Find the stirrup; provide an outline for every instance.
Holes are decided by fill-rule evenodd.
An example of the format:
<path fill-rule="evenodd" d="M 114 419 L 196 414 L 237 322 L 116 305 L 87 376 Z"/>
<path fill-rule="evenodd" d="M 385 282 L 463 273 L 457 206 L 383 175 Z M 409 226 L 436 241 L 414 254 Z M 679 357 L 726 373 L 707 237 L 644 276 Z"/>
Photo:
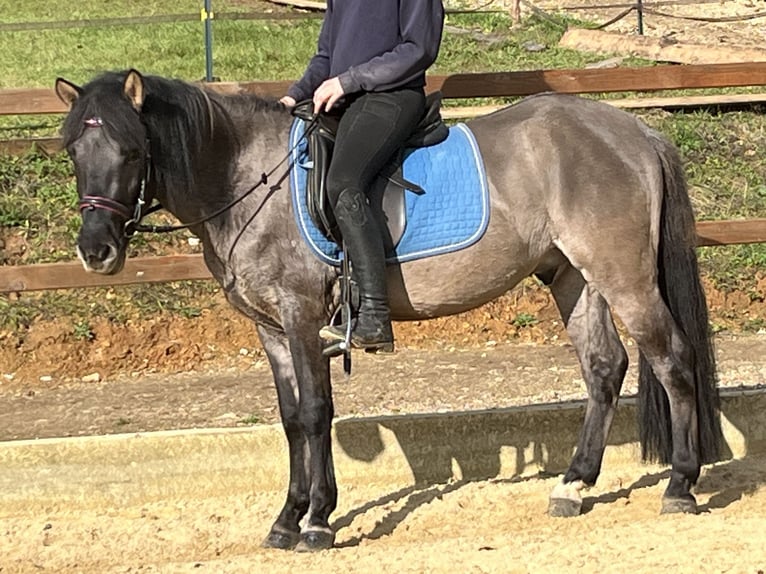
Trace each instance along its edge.
<path fill-rule="evenodd" d="M 349 349 L 359 349 L 372 354 L 393 354 L 395 349 L 393 341 L 366 343 L 362 343 L 354 340 L 350 327 L 351 323 L 347 322 L 345 329 L 341 329 L 342 325 L 336 326 L 331 324 L 323 327 L 319 332 L 319 337 L 331 343 L 323 349 L 323 354 L 330 357 L 339 355 Z"/>
<path fill-rule="evenodd" d="M 331 318 L 329 324 L 322 327 L 319 332 L 320 338 L 331 343 L 324 347 L 322 353 L 326 357 L 335 357 L 345 353 L 349 353 L 352 347 L 351 342 L 351 303 L 347 301 L 336 309 Z M 346 317 L 346 325 L 345 332 L 334 325 L 339 313 Z"/>
<path fill-rule="evenodd" d="M 323 349 L 323 355 L 332 357 L 345 352 L 349 349 L 356 349 L 363 350 L 368 353 L 377 354 L 387 354 L 394 353 L 395 348 L 393 341 L 362 343 L 357 340 L 355 341 L 349 327 L 350 323 L 347 323 L 345 330 L 340 328 L 341 326 L 328 325 L 321 328 L 318 335 L 324 340 L 331 343 Z"/>

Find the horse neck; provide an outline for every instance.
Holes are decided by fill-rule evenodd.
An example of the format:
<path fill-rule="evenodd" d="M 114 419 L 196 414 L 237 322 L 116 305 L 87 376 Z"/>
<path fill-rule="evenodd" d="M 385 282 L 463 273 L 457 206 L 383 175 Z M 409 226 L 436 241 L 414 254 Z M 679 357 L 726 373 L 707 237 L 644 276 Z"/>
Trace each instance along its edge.
<path fill-rule="evenodd" d="M 251 213 L 254 204 L 262 199 L 271 184 L 280 178 L 283 172 L 278 164 L 287 152 L 287 143 L 291 117 L 281 109 L 259 107 L 254 109 L 247 99 L 217 98 L 214 105 L 207 99 L 209 114 L 191 113 L 186 117 L 187 124 L 199 134 L 198 145 L 190 147 L 187 162 L 191 169 L 189 185 L 176 185 L 179 174 L 167 173 L 156 187 L 155 196 L 162 205 L 182 222 L 187 223 L 205 218 L 255 187 L 259 188 L 241 203 L 234 206 L 221 217 L 216 219 L 216 223 L 242 219 L 240 215 Z M 286 188 L 288 184 L 285 180 L 281 185 L 284 189 L 267 201 L 271 204 L 280 202 L 279 194 L 287 197 Z M 258 185 L 261 175 L 275 169 L 266 186 Z M 170 137 L 163 141 L 162 153 L 172 153 Z M 205 229 L 198 229 L 199 233 L 203 234 Z"/>
<path fill-rule="evenodd" d="M 214 104 L 206 97 L 192 109 L 184 110 L 184 116 L 170 119 L 158 118 L 153 122 L 152 145 L 155 174 L 153 185 L 154 195 L 161 204 L 181 221 L 186 222 L 197 220 L 214 209 L 216 204 L 224 199 L 229 188 L 232 175 L 231 167 L 238 153 L 238 135 L 224 110 Z M 215 189 L 217 193 L 211 199 L 210 189 Z"/>

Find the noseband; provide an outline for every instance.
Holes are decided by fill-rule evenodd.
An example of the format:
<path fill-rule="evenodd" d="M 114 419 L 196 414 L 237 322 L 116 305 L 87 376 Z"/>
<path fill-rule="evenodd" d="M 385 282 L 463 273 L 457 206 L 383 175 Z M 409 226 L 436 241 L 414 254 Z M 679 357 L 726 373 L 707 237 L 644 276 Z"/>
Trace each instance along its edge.
<path fill-rule="evenodd" d="M 124 236 L 130 238 L 135 234 L 137 225 L 144 215 L 143 208 L 146 203 L 145 198 L 146 183 L 150 175 L 151 166 L 147 155 L 145 174 L 140 183 L 138 199 L 134 207 L 132 208 L 118 201 L 107 197 L 90 195 L 86 195 L 82 197 L 79 203 L 79 209 L 81 213 L 85 211 L 94 211 L 97 209 L 102 209 L 116 214 L 125 219 L 124 228 Z"/>

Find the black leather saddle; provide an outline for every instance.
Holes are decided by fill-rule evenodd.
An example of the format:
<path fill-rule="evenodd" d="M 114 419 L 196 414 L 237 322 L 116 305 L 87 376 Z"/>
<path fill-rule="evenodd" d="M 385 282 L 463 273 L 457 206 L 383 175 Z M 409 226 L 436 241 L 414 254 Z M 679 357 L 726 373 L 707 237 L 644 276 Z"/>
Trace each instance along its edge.
<path fill-rule="evenodd" d="M 435 145 L 445 140 L 450 132 L 440 116 L 441 92 L 433 92 L 427 96 L 425 113 L 401 149 L 381 172 L 368 196 L 373 213 L 378 217 L 383 230 L 386 252 L 393 250 L 400 241 L 406 226 L 405 190 L 421 193 L 426 192 L 421 187 L 405 180 L 402 175 L 402 166 L 404 159 L 404 150 Z M 342 240 L 327 194 L 325 181 L 332 155 L 339 117 L 322 113 L 315 119 L 312 100 L 304 100 L 296 105 L 291 113 L 304 122 L 304 133 L 306 137 L 310 167 L 307 176 L 307 211 L 317 228 L 327 239 L 340 245 Z"/>

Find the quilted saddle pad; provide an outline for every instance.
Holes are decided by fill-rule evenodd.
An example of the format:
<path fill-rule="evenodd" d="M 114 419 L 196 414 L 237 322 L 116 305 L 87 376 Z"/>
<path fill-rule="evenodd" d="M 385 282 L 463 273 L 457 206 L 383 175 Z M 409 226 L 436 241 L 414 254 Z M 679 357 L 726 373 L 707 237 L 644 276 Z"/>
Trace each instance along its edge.
<path fill-rule="evenodd" d="M 464 123 L 450 127 L 448 139 L 434 146 L 404 150 L 403 178 L 420 186 L 425 193 L 406 192 L 406 226 L 400 241 L 387 256 L 388 263 L 399 263 L 450 252 L 468 247 L 480 239 L 486 230 L 490 214 L 488 187 L 482 158 L 473 135 Z M 297 224 L 305 241 L 322 261 L 332 265 L 340 265 L 341 247 L 323 236 L 310 217 L 306 203 L 307 170 L 311 168 L 307 153 L 306 140 L 302 138 L 303 122 L 296 120 L 291 129 L 290 139 L 291 159 L 293 166 L 290 178 L 291 196 Z"/>

